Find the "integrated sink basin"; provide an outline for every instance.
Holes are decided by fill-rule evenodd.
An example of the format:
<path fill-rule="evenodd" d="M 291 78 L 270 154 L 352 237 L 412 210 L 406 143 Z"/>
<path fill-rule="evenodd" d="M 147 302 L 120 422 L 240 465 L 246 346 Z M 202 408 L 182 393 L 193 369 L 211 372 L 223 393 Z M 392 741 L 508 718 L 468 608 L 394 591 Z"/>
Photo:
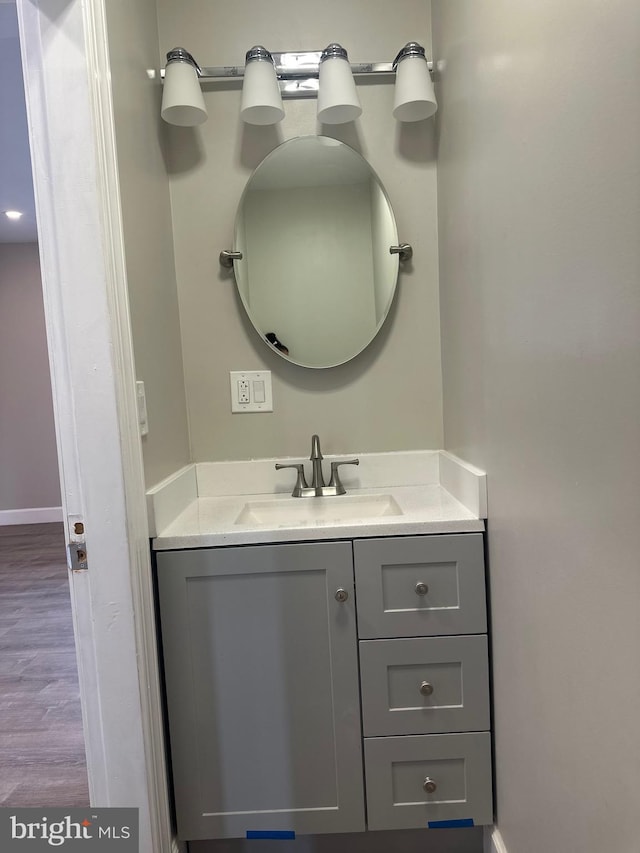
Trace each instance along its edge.
<path fill-rule="evenodd" d="M 360 521 L 387 516 L 398 516 L 404 513 L 392 495 L 381 494 L 379 495 L 350 495 L 303 498 L 291 498 L 256 501 L 246 503 L 234 522 L 237 525 L 245 525 L 277 527 L 295 527 L 309 525 L 331 525 L 354 521 Z"/>

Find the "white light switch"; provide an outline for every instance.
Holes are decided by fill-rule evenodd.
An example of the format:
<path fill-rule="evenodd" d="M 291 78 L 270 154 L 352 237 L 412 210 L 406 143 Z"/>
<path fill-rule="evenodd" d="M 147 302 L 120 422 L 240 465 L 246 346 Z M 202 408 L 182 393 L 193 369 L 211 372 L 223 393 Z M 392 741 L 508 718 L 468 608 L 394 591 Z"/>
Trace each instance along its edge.
<path fill-rule="evenodd" d="M 271 376 L 271 371 L 230 371 L 231 409 L 233 413 L 248 412 L 273 412 Z"/>

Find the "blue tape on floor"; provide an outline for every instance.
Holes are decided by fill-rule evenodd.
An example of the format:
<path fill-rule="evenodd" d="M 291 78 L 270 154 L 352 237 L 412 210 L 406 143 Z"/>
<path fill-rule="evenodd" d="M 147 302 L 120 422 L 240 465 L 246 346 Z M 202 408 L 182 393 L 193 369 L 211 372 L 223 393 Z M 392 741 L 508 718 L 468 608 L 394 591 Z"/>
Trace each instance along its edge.
<path fill-rule="evenodd" d="M 474 823 L 473 819 L 456 819 L 452 820 L 429 821 L 427 825 L 430 830 L 434 828 L 439 829 L 457 828 L 474 827 Z"/>
<path fill-rule="evenodd" d="M 246 831 L 246 839 L 262 839 L 295 840 L 295 831 Z"/>

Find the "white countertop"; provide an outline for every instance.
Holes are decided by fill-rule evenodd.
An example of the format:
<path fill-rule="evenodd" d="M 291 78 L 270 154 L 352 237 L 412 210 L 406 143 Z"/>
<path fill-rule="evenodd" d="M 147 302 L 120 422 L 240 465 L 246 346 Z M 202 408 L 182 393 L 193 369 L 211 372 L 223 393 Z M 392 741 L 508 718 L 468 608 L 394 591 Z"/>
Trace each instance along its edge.
<path fill-rule="evenodd" d="M 235 545 L 334 539 L 484 531 L 484 521 L 457 500 L 439 484 L 428 484 L 352 490 L 346 497 L 391 496 L 401 510 L 401 514 L 339 520 L 341 496 L 318 498 L 283 498 L 282 494 L 259 494 L 206 497 L 196 497 L 177 516 L 161 529 L 153 540 L 154 550 L 167 550 Z M 265 507 L 271 502 L 282 504 L 283 500 L 295 502 L 320 501 L 329 509 L 326 518 L 274 524 L 238 523 L 238 519 L 248 503 Z"/>

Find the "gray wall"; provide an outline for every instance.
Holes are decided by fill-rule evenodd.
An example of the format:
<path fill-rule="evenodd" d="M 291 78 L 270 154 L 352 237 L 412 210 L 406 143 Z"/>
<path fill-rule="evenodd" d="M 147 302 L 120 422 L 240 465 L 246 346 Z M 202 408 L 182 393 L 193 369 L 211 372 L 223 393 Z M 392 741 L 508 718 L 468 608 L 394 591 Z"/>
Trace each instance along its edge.
<path fill-rule="evenodd" d="M 36 243 L 0 243 L 0 511 L 7 510 L 59 507 L 61 503 L 49 368 L 38 250 Z"/>
<path fill-rule="evenodd" d="M 630 2 L 433 0 L 434 53 L 441 62 L 438 175 L 445 430 L 446 447 L 489 471 L 489 549 L 493 630 L 498 824 L 509 852 L 630 853 L 638 849 L 637 804 L 640 781 L 640 618 L 640 450 L 640 101 L 640 5 Z"/>
<path fill-rule="evenodd" d="M 148 78 L 146 70 L 160 67 L 155 0 L 144 0 L 134 3 L 123 0 L 111 0 L 107 6 L 114 109 L 129 298 L 137 377 L 145 383 L 150 434 L 142 439 L 146 484 L 151 486 L 190 461 L 190 455 L 173 247 L 169 186 L 160 139 L 160 108 L 161 88 L 157 82 Z"/>
<path fill-rule="evenodd" d="M 164 127 L 170 173 L 176 264 L 192 453 L 195 461 L 308 454 L 311 433 L 320 432 L 325 453 L 393 450 L 438 447 L 442 444 L 442 402 L 439 327 L 435 158 L 432 121 L 399 126 L 392 117 L 393 85 L 378 82 L 358 86 L 364 113 L 357 123 L 329 128 L 316 124 L 316 99 L 287 101 L 285 120 L 276 128 L 252 128 L 239 121 L 240 86 L 208 86 L 205 95 L 210 120 L 199 128 Z M 400 239 L 415 245 L 414 263 L 401 279 L 398 297 L 380 336 L 362 355 L 343 367 L 319 371 L 292 366 L 269 350 L 244 317 L 231 276 L 220 271 L 217 253 L 232 246 L 235 212 L 243 189 L 253 169 L 281 140 L 321 132 L 339 137 L 365 155 L 385 185 L 397 216 Z M 242 65 L 247 48 L 260 43 L 273 50 L 317 50 L 336 40 L 347 48 L 352 62 L 390 60 L 407 41 L 417 39 L 430 50 L 430 6 L 426 0 L 400 0 L 393 4 L 363 0 L 325 0 L 321 7 L 313 0 L 237 0 L 234 4 L 220 0 L 157 0 L 161 53 L 179 44 L 187 47 L 203 65 Z M 230 414 L 229 370 L 271 369 L 274 403 L 274 414 Z"/>

